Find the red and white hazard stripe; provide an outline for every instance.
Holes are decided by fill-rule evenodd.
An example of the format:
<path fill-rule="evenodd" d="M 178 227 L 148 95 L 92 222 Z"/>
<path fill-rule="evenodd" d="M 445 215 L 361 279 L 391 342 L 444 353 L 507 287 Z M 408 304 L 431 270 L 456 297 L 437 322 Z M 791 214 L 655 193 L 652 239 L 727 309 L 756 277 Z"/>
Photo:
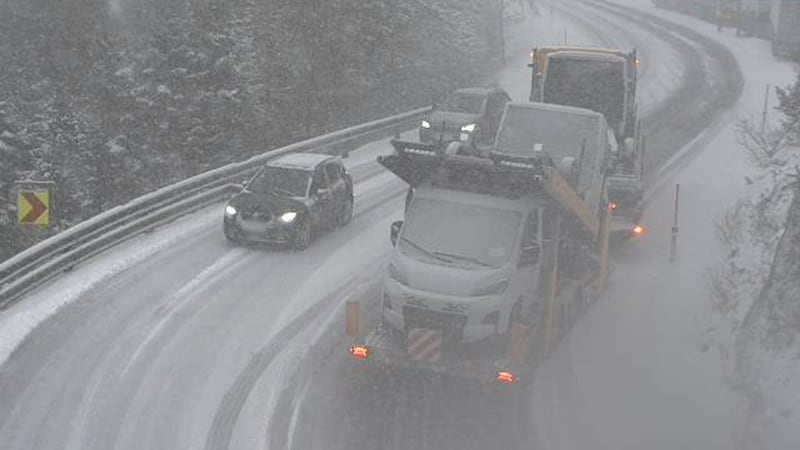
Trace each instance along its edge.
<path fill-rule="evenodd" d="M 440 361 L 441 356 L 442 338 L 442 334 L 440 330 L 435 330 L 419 328 L 413 328 L 408 330 L 408 353 L 410 358 L 417 361 L 432 362 Z"/>

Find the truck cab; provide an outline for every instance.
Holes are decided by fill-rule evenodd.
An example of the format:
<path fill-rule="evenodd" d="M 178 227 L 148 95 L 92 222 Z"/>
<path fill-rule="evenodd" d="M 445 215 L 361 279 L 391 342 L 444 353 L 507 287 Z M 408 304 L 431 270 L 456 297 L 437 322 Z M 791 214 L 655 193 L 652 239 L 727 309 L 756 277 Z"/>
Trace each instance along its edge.
<path fill-rule="evenodd" d="M 383 318 L 396 330 L 439 327 L 447 322 L 445 341 L 471 343 L 507 333 L 513 316 L 536 301 L 542 243 L 542 218 L 545 206 L 533 196 L 517 198 L 502 198 L 485 194 L 423 186 L 416 189 L 403 222 L 396 223 L 392 236 L 394 248 L 383 287 Z"/>

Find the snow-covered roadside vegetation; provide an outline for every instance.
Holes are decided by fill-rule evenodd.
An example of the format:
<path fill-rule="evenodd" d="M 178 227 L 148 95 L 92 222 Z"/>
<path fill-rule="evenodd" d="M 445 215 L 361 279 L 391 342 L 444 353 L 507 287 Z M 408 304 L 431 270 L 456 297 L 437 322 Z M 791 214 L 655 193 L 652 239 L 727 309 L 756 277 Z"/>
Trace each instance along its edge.
<path fill-rule="evenodd" d="M 455 88 L 482 83 L 502 62 L 502 11 L 510 22 L 530 0 L 438 0 L 430 3 L 411 0 L 278 0 L 263 2 L 248 0 L 211 1 L 184 0 L 8 0 L 0 17 L 0 184 L 0 261 L 53 233 L 152 190 L 209 169 L 312 136 L 430 104 Z M 55 181 L 53 226 L 47 230 L 16 225 L 15 181 L 24 179 Z"/>
<path fill-rule="evenodd" d="M 715 327 L 719 348 L 726 362 L 729 381 L 750 399 L 748 422 L 743 428 L 741 439 L 743 448 L 762 449 L 793 449 L 800 440 L 800 354 L 800 149 L 797 145 L 797 120 L 800 110 L 797 106 L 800 99 L 800 80 L 794 87 L 779 91 L 780 105 L 778 109 L 783 115 L 781 126 L 761 128 L 750 120 L 741 121 L 738 127 L 740 143 L 753 162 L 753 173 L 744 180 L 748 185 L 748 194 L 717 219 L 718 236 L 730 249 L 727 259 L 709 273 L 709 282 L 715 294 L 715 304 L 718 315 Z"/>

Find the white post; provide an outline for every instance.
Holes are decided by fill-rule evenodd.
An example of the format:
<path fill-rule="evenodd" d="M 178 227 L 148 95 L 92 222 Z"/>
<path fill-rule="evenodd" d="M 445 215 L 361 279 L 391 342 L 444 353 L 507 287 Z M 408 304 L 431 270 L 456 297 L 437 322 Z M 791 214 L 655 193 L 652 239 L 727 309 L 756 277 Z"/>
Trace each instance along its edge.
<path fill-rule="evenodd" d="M 674 211 L 674 220 L 673 225 L 671 231 L 671 240 L 670 253 L 669 258 L 670 262 L 675 262 L 677 255 L 677 247 L 678 225 L 679 196 L 679 189 L 680 185 L 676 184 L 675 196 Z"/>

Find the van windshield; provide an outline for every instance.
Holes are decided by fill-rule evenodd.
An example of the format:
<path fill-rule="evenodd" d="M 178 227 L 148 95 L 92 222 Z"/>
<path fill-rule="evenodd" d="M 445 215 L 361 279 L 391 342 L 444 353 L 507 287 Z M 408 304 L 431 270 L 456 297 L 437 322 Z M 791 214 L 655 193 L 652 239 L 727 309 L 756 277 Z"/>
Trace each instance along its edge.
<path fill-rule="evenodd" d="M 521 213 L 489 207 L 417 198 L 412 203 L 404 224 L 402 234 L 398 242 L 398 248 L 403 254 L 416 259 L 431 262 L 471 267 L 500 267 L 509 260 L 515 246 L 520 227 Z"/>

